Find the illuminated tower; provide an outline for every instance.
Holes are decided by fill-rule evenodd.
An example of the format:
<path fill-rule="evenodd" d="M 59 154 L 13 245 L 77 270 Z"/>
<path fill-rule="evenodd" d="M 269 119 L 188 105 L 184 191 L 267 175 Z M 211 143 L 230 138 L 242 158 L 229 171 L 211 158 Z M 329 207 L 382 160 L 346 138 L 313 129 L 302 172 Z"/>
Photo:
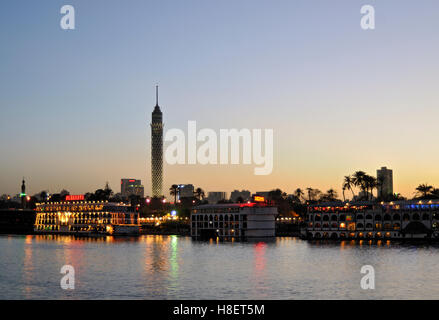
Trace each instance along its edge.
<path fill-rule="evenodd" d="M 26 189 L 24 177 L 23 177 L 21 189 L 21 193 L 20 196 L 22 204 L 23 209 L 26 208 Z"/>
<path fill-rule="evenodd" d="M 152 182 L 152 197 L 161 197 L 163 193 L 162 192 L 163 168 L 163 130 L 162 113 L 158 104 L 158 86 L 156 86 L 156 105 L 152 113 L 151 132 L 151 160 Z"/>

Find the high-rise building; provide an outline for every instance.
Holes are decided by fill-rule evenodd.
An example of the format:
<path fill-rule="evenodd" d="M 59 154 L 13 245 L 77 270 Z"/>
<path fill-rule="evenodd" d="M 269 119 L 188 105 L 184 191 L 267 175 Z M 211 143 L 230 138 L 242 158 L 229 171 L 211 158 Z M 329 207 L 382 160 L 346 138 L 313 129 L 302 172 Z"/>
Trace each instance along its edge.
<path fill-rule="evenodd" d="M 186 198 L 190 198 L 194 197 L 194 186 L 191 184 L 182 184 L 178 185 L 178 199 Z"/>
<path fill-rule="evenodd" d="M 253 195 L 260 196 L 261 196 L 267 199 L 270 198 L 270 191 L 259 191 L 257 192 Z"/>
<path fill-rule="evenodd" d="M 383 168 L 377 170 L 378 193 L 378 197 L 387 197 L 393 195 L 393 171 L 390 169 L 385 168 L 387 167 L 381 167 Z"/>
<path fill-rule="evenodd" d="M 140 196 L 142 199 L 144 196 L 144 187 L 141 183 L 141 180 L 133 179 L 121 179 L 121 195 L 124 197 L 128 197 L 132 195 Z"/>
<path fill-rule="evenodd" d="M 209 192 L 208 195 L 207 200 L 209 204 L 217 204 L 219 201 L 226 200 L 226 192 Z"/>
<path fill-rule="evenodd" d="M 164 194 L 162 193 L 163 169 L 163 124 L 162 113 L 158 104 L 158 86 L 156 86 L 156 105 L 152 113 L 151 132 L 151 159 L 152 197 L 160 197 Z"/>
<path fill-rule="evenodd" d="M 231 192 L 230 200 L 233 202 L 237 202 L 240 198 L 245 202 L 249 201 L 251 199 L 251 195 L 250 191 L 246 190 L 238 191 L 240 190 L 233 190 L 235 191 Z"/>

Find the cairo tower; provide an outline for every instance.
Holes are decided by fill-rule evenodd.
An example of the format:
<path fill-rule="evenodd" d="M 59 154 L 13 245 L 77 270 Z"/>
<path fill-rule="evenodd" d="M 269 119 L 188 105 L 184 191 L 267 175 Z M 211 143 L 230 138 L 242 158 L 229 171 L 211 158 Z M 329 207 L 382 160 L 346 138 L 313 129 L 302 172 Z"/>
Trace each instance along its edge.
<path fill-rule="evenodd" d="M 156 86 L 156 105 L 152 113 L 151 132 L 151 159 L 152 181 L 152 197 L 160 197 L 164 194 L 162 192 L 163 170 L 163 130 L 162 113 L 158 104 L 158 86 Z"/>

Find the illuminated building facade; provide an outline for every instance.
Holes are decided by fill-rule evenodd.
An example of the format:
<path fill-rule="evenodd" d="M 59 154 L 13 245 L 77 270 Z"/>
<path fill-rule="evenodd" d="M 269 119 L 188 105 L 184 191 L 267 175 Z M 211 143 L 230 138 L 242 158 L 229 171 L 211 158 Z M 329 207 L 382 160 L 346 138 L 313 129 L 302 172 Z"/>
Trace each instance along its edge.
<path fill-rule="evenodd" d="M 401 201 L 377 204 L 364 202 L 353 203 L 344 205 L 342 204 L 329 204 L 313 205 L 309 206 L 306 219 L 307 228 L 302 231 L 302 235 L 308 239 L 439 239 L 439 201 Z"/>
<path fill-rule="evenodd" d="M 156 88 L 156 105 L 152 113 L 151 132 L 151 160 L 152 194 L 153 197 L 160 197 L 164 194 L 162 193 L 163 169 L 163 120 L 162 113 L 158 104 L 158 85 Z"/>
<path fill-rule="evenodd" d="M 142 198 L 144 197 L 144 187 L 141 183 L 141 180 L 133 179 L 121 179 L 121 194 L 122 196 L 127 198 L 132 195 L 138 196 Z"/>
<path fill-rule="evenodd" d="M 137 235 L 140 231 L 139 216 L 138 212 L 128 205 L 116 203 L 110 203 L 102 201 L 66 201 L 64 202 L 57 202 L 37 203 L 36 208 L 37 214 L 34 229 L 35 233 L 51 233 L 74 234 L 81 234 L 86 235 L 91 234 L 114 235 Z"/>
<path fill-rule="evenodd" d="M 253 202 L 244 204 L 229 204 L 201 205 L 193 208 L 191 215 L 191 235 L 193 239 L 200 240 L 217 239 L 221 241 L 234 240 L 257 240 L 271 238 L 275 237 L 275 218 L 278 213 L 276 207 L 269 206 L 264 203 L 257 203 Z"/>

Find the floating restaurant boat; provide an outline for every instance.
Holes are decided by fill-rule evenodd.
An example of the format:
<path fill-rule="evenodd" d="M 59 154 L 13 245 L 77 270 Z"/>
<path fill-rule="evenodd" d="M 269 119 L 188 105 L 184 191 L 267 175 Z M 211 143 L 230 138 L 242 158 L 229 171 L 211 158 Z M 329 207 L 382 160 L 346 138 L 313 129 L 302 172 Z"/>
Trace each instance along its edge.
<path fill-rule="evenodd" d="M 139 213 L 132 206 L 121 203 L 110 203 L 107 201 L 84 201 L 83 196 L 69 196 L 65 202 L 56 202 L 38 203 L 36 206 L 36 219 L 34 229 L 35 233 L 46 233 L 88 235 L 139 235 L 140 231 Z"/>
<path fill-rule="evenodd" d="M 275 218 L 278 213 L 277 207 L 272 206 L 262 197 L 256 196 L 251 203 L 233 204 L 207 204 L 194 207 L 191 213 L 191 235 L 194 240 L 202 240 L 217 239 L 221 241 L 242 240 L 251 240 L 255 241 L 262 240 L 266 240 L 275 237 Z"/>
<path fill-rule="evenodd" d="M 306 228 L 302 229 L 302 236 L 307 239 L 408 239 L 439 240 L 439 201 L 435 200 L 425 201 L 399 201 L 384 203 L 361 202 L 351 203 L 333 203 L 309 205 L 306 218 Z"/>

